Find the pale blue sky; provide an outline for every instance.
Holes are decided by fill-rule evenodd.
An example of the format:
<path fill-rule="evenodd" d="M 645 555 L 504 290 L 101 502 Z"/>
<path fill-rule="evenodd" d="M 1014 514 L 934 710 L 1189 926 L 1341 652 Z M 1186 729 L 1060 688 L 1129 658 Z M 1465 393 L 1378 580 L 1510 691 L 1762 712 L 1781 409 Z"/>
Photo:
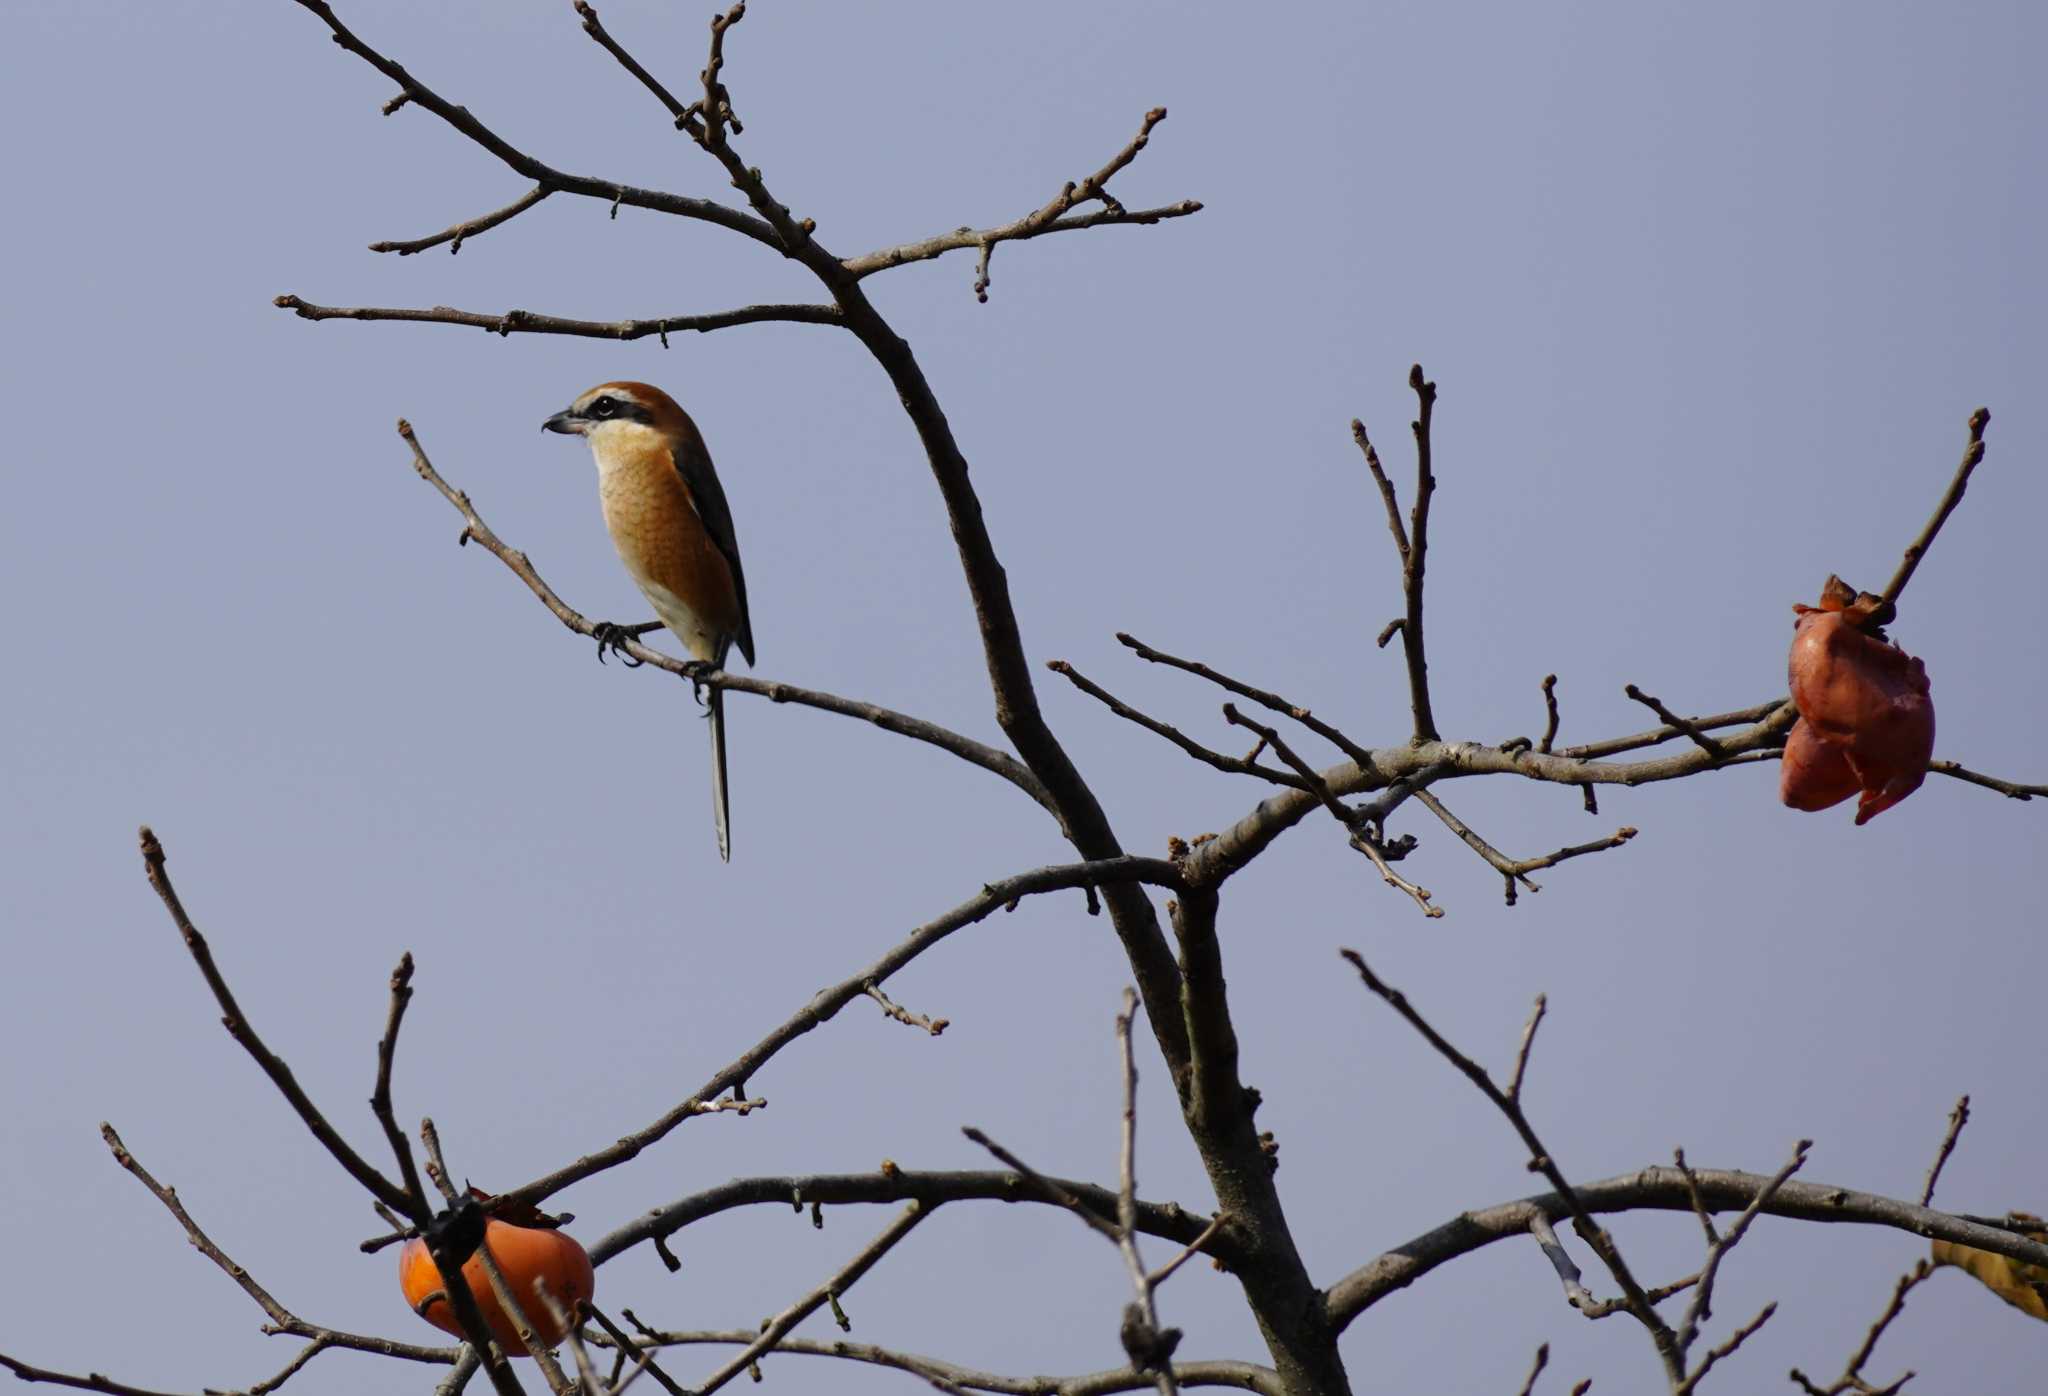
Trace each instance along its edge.
<path fill-rule="evenodd" d="M 0 369 L 14 441 L 0 580 L 16 609 L 1 752 L 0 1242 L 13 1264 L 0 1351 L 163 1389 L 247 1386 L 292 1351 L 103 1150 L 101 1118 L 279 1298 L 313 1321 L 431 1341 L 397 1296 L 390 1257 L 355 1253 L 375 1218 L 234 1045 L 140 875 L 133 829 L 147 820 L 250 1013 L 361 1147 L 386 974 L 405 948 L 421 963 L 398 1083 L 401 1113 L 435 1115 L 460 1173 L 509 1187 L 647 1122 L 807 998 L 987 880 L 1068 856 L 1042 814 L 1002 783 L 854 722 L 733 699 L 733 865 L 713 851 L 701 733 L 676 682 L 594 664 L 415 478 L 390 423 L 408 415 L 442 470 L 575 606 L 625 620 L 645 612 L 603 539 L 586 452 L 535 428 L 582 387 L 617 376 L 663 383 L 695 413 L 721 470 L 745 553 L 763 674 L 889 703 L 995 740 L 983 668 L 936 491 L 887 383 L 846 336 L 789 325 L 630 345 L 293 320 L 269 299 L 650 317 L 812 293 L 799 269 L 716 229 L 563 197 L 462 248 L 401 260 L 365 252 L 509 201 L 524 185 L 424 113 L 377 114 L 390 89 L 290 0 L 75 0 L 9 11 L 0 56 L 14 193 Z M 1131 205 L 1203 199 L 1198 218 L 1000 248 L 986 306 L 964 253 L 872 284 L 922 358 L 969 456 L 1035 661 L 1058 656 L 1201 737 L 1232 747 L 1211 690 L 1131 661 L 1116 629 L 1284 690 L 1373 744 L 1406 735 L 1402 663 L 1369 640 L 1398 608 L 1395 565 L 1347 424 L 1363 415 L 1406 491 L 1410 361 L 1441 383 L 1429 637 L 1446 734 L 1491 742 L 1541 728 L 1540 676 L 1559 673 L 1566 742 L 1643 727 L 1625 682 L 1702 712 L 1780 693 L 1791 611 L 1831 571 L 1878 586 L 1940 493 L 1979 402 L 1993 408 L 1989 461 L 1910 592 L 1896 635 L 1930 670 L 1944 756 L 2020 779 L 2048 780 L 2040 713 L 2044 404 L 2043 10 L 2033 5 L 817 5 L 761 0 L 728 55 L 746 157 L 843 253 L 1015 217 L 1102 163 L 1155 103 L 1173 114 L 1114 188 Z M 1551 994 L 1529 1100 L 1564 1167 L 1589 1180 L 1669 1159 L 1767 1171 L 1811 1135 L 1810 1178 L 1913 1196 L 1958 1093 L 1977 1106 L 1940 1198 L 1959 1210 L 2048 1209 L 2038 1038 L 2045 808 L 1939 780 L 1868 827 L 1781 810 L 1769 766 L 1607 795 L 1591 821 L 1571 789 L 1466 782 L 1443 793 L 1498 846 L 1525 855 L 1638 825 L 1628 849 L 1554 871 L 1511 912 L 1490 872 L 1416 808 L 1413 871 L 1450 911 L 1425 923 L 1321 822 L 1306 823 L 1227 889 L 1223 944 L 1245 1050 L 1303 1252 L 1320 1283 L 1459 1212 L 1533 1190 L 1507 1127 L 1338 965 L 1356 945 L 1476 1055 L 1504 1065 L 1533 993 Z M 955 1026 L 933 1041 L 856 1004 L 754 1081 L 770 1111 L 694 1122 L 637 1162 L 561 1196 L 585 1236 L 737 1173 L 982 1164 L 957 1127 L 976 1123 L 1049 1170 L 1114 1178 L 1112 1014 L 1126 976 L 1106 927 L 1065 895 L 956 936 L 891 987 Z M 350 25 L 540 157 L 590 174 L 730 198 L 718 173 L 552 0 L 336 0 Z M 858 1338 L 1017 1373 L 1111 1366 L 1123 1271 L 1077 1224 L 1033 1209 L 946 1208 L 847 1298 Z M 1572 1315 L 1533 1245 L 1499 1245 L 1363 1316 L 1345 1342 L 1357 1390 L 1512 1391 L 1547 1337 L 1557 1390 L 1647 1390 L 1659 1377 L 1641 1334 Z M 1728 1267 L 1717 1320 L 1785 1301 L 1717 1389 L 1773 1390 L 1792 1364 L 1832 1375 L 1922 1244 L 1902 1234 L 1764 1222 Z M 674 1278 L 640 1250 L 600 1273 L 599 1302 L 672 1326 L 750 1326 L 823 1279 L 886 1218 L 756 1209 L 684 1232 Z M 1135 852 L 1234 820 L 1263 792 L 1188 762 L 1047 677 L 1045 707 Z M 2016 1390 L 2038 1371 L 2042 1330 L 1950 1274 L 1917 1293 L 1872 1370 L 1941 1389 Z M 1193 1267 L 1161 1297 L 1191 1356 L 1265 1356 L 1229 1279 Z M 606 23 L 680 89 L 701 65 L 705 6 L 610 0 Z M 1140 1175 L 1148 1196 L 1212 1205 L 1148 1046 Z M 426 1390 L 437 1374 L 334 1353 L 288 1391 Z M 1658 1281 L 1694 1268 L 1690 1220 L 1621 1220 L 1636 1268 Z M 779 1390 L 902 1391 L 905 1379 L 784 1359 L 767 1369 Z"/>

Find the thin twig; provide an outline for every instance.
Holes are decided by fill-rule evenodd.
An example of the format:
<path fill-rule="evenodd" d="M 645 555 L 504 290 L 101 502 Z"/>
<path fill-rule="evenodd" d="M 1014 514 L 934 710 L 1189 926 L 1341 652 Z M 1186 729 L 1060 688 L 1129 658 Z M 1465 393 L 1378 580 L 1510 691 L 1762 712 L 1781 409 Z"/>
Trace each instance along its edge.
<path fill-rule="evenodd" d="M 592 1303 L 587 1300 L 580 1305 L 581 1311 L 601 1327 L 623 1357 L 642 1359 L 649 1375 L 671 1396 L 688 1396 L 687 1392 L 655 1362 L 651 1350 L 644 1353 L 638 1343 Z"/>
<path fill-rule="evenodd" d="M 1970 1096 L 1966 1094 L 1959 1098 L 1949 1116 L 1947 1130 L 1927 1175 L 1920 1197 L 1920 1204 L 1924 1207 L 1930 1204 L 1942 1171 L 1957 1143 L 1961 1132 L 1970 1118 Z"/>
<path fill-rule="evenodd" d="M 1519 1102 L 1526 1070 L 1537 1032 L 1547 1012 L 1547 994 L 1539 993 L 1535 996 L 1531 1013 L 1522 1033 L 1507 1086 L 1504 1093 L 1510 1101 Z"/>
<path fill-rule="evenodd" d="M 1611 1238 L 1596 1222 L 1532 1127 L 1517 1096 L 1511 1097 L 1494 1084 L 1486 1070 L 1451 1044 L 1412 1005 L 1404 994 L 1379 978 L 1357 952 L 1346 948 L 1340 952 L 1359 974 L 1366 987 L 1383 1000 L 1493 1103 L 1515 1130 L 1530 1154 L 1530 1168 L 1543 1174 L 1561 1195 L 1580 1235 L 1602 1261 L 1623 1291 L 1627 1309 L 1648 1331 L 1673 1385 L 1684 1379 L 1683 1352 L 1671 1327 L 1658 1315 Z"/>
<path fill-rule="evenodd" d="M 977 297 L 986 301 L 988 254 L 996 244 L 1025 240 L 1049 234 L 1103 226 L 1145 226 L 1201 212 L 1201 202 L 1187 199 L 1170 205 L 1129 211 L 1107 193 L 1108 180 L 1130 163 L 1147 144 L 1152 129 L 1167 116 L 1164 107 L 1146 112 L 1139 134 L 1098 171 L 1077 183 L 1068 183 L 1046 205 L 1010 223 L 992 228 L 968 228 L 846 259 L 841 265 L 846 273 L 857 280 L 891 268 L 938 257 L 952 250 L 976 249 L 979 255 L 976 279 Z M 1078 205 L 1092 200 L 1102 202 L 1102 209 L 1082 215 L 1070 212 Z"/>
<path fill-rule="evenodd" d="M 1354 742 L 1340 730 L 1318 718 L 1306 707 L 1296 704 L 1276 693 L 1258 688 L 1224 674 L 1204 663 L 1177 657 L 1155 649 L 1124 632 L 1117 632 L 1116 639 L 1146 661 L 1164 665 L 1196 675 L 1274 711 L 1284 714 L 1333 744 L 1364 771 L 1373 770 L 1373 753 Z"/>
<path fill-rule="evenodd" d="M 922 1029 L 934 1037 L 940 1036 L 950 1024 L 948 1019 L 931 1017 L 911 1012 L 887 996 L 876 984 L 864 985 L 864 992 L 880 1006 L 887 1017 L 903 1024 Z"/>
<path fill-rule="evenodd" d="M 2028 801 L 2037 796 L 2048 797 L 2048 784 L 2027 785 L 2007 781 L 1970 770 L 1953 761 L 1939 760 L 1929 763 L 1930 771 L 1998 792 L 2018 801 Z"/>
<path fill-rule="evenodd" d="M 463 242 L 470 237 L 503 224 L 546 199 L 554 191 L 546 183 L 539 183 L 513 203 L 473 219 L 458 223 L 438 233 L 410 240 L 380 241 L 369 245 L 370 251 L 408 256 L 445 243 L 451 244 L 451 254 L 458 253 Z"/>
<path fill-rule="evenodd" d="M 1559 725 L 1559 710 L 1555 690 L 1558 676 L 1553 673 L 1543 679 L 1541 689 L 1546 708 L 1546 723 L 1544 735 L 1536 745 L 1536 750 L 1543 754 L 1550 754 Z"/>
<path fill-rule="evenodd" d="M 1984 456 L 1984 433 L 1990 419 L 1989 408 L 1979 407 L 1968 420 L 1969 440 L 1956 472 L 1932 516 L 1920 534 L 1905 550 L 1900 565 L 1881 595 L 1884 602 L 1895 605 L 1943 525 L 1964 495 L 1970 476 Z"/>
<path fill-rule="evenodd" d="M 1710 755 L 1718 759 L 1725 755 L 1725 750 L 1716 740 L 1708 736 L 1694 723 L 1673 713 L 1657 698 L 1644 692 L 1632 682 L 1624 687 L 1626 696 L 1650 708 L 1662 719 Z"/>
<path fill-rule="evenodd" d="M 563 1188 L 631 1160 L 688 1120 L 706 1111 L 721 1095 L 738 1089 L 791 1042 L 825 1023 L 848 1003 L 864 995 L 868 983 L 879 984 L 958 929 L 979 922 L 1025 896 L 1086 886 L 1113 886 L 1145 882 L 1177 889 L 1184 885 L 1179 869 L 1167 860 L 1123 857 L 1093 862 L 1042 868 L 985 885 L 980 893 L 916 929 L 874 961 L 841 982 L 813 995 L 805 1005 L 736 1059 L 715 1073 L 692 1095 L 637 1132 L 627 1134 L 553 1172 L 502 1195 L 518 1201 L 537 1203 Z"/>
<path fill-rule="evenodd" d="M 1772 1300 L 1754 1318 L 1734 1331 L 1727 1340 L 1709 1351 L 1700 1364 L 1688 1377 L 1674 1388 L 1674 1396 L 1688 1396 L 1697 1389 L 1699 1383 L 1718 1362 L 1730 1356 L 1769 1321 L 1776 1311 L 1777 1303 Z"/>
<path fill-rule="evenodd" d="M 1711 1304 L 1718 1271 L 1727 1254 L 1741 1242 L 1756 1217 L 1795 1172 L 1803 1166 L 1812 1141 L 1803 1139 L 1798 1141 L 1789 1160 L 1755 1196 L 1719 1240 L 1711 1244 L 1684 1316 L 1677 1327 L 1677 1344 L 1681 1359 L 1697 1337 L 1700 1324 L 1711 1315 Z M 1711 1353 L 1694 1375 L 1694 1380 L 1715 1360 Z"/>
<path fill-rule="evenodd" d="M 146 825 L 140 831 L 140 843 L 146 877 L 164 905 L 224 1015 L 222 1024 L 259 1066 L 330 1155 L 376 1199 L 402 1213 L 411 1213 L 416 1205 L 402 1187 L 388 1179 L 347 1144 L 302 1089 L 288 1065 L 265 1045 L 240 1007 L 216 965 L 206 939 L 189 918 L 168 875 L 164 848 Z"/>
<path fill-rule="evenodd" d="M 430 1211 L 409 1141 L 396 1120 L 391 1091 L 397 1041 L 404 1015 L 413 993 L 411 986 L 414 964 L 411 952 L 405 951 L 390 978 L 391 999 L 385 1030 L 378 1043 L 376 1076 L 371 1102 L 372 1110 L 385 1134 L 400 1172 L 406 1194 L 414 1201 L 413 1224 L 422 1225 L 429 1219 Z"/>
<path fill-rule="evenodd" d="M 1222 705 L 1222 714 L 1231 725 L 1243 727 L 1256 734 L 1263 745 L 1269 748 L 1293 771 L 1296 778 L 1319 799 L 1338 822 L 1349 829 L 1359 825 L 1361 815 L 1338 801 L 1319 772 L 1295 751 L 1279 734 L 1276 729 L 1261 724 L 1247 716 L 1233 704 L 1227 702 Z"/>
<path fill-rule="evenodd" d="M 1195 759 L 1225 772 L 1249 775 L 1278 784 L 1309 789 L 1300 776 L 1249 760 L 1232 757 L 1197 743 L 1175 728 L 1132 707 L 1083 675 L 1064 659 L 1047 661 L 1048 668 L 1068 679 L 1075 687 L 1104 705 L 1115 715 L 1142 727 L 1167 740 Z"/>
<path fill-rule="evenodd" d="M 757 1338 L 693 1389 L 696 1396 L 709 1396 L 751 1366 L 758 1357 L 774 1349 L 791 1329 L 834 1296 L 844 1295 L 867 1271 L 933 1211 L 925 1203 L 912 1200 L 894 1221 L 865 1246 L 855 1257 L 823 1283 L 767 1322 Z"/>
<path fill-rule="evenodd" d="M 1409 881 L 1393 871 L 1383 846 L 1365 831 L 1361 830 L 1354 833 L 1349 840 L 1351 846 L 1366 856 L 1379 871 L 1385 883 L 1409 896 L 1426 917 L 1433 919 L 1443 917 L 1444 909 L 1432 903 L 1432 894 L 1429 890 Z"/>
<path fill-rule="evenodd" d="M 1567 1302 L 1580 1312 L 1589 1314 L 1600 1305 L 1584 1285 L 1582 1274 L 1558 1238 L 1549 1218 L 1538 1215 L 1530 1219 L 1529 1232 L 1561 1280 Z"/>

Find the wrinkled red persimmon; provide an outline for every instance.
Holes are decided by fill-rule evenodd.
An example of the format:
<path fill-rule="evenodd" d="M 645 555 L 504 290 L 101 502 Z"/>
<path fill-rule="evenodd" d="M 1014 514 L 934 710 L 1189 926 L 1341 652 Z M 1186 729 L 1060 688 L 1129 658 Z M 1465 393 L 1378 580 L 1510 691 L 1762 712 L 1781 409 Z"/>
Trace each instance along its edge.
<path fill-rule="evenodd" d="M 512 1225 L 494 1218 L 486 1225 L 484 1242 L 543 1345 L 552 1347 L 565 1337 L 569 1327 L 554 1320 L 551 1309 L 536 1290 L 536 1281 L 544 1282 L 549 1295 L 573 1318 L 577 1303 L 594 1298 L 594 1269 L 582 1245 L 561 1231 Z M 453 1307 L 446 1298 L 441 1276 L 423 1240 L 414 1238 L 402 1248 L 398 1269 L 408 1304 L 427 1321 L 458 1338 L 463 1335 Z M 479 1255 L 472 1255 L 460 1271 L 493 1337 L 509 1355 L 527 1355 L 511 1319 L 502 1308 Z"/>
<path fill-rule="evenodd" d="M 1825 809 L 1861 791 L 1856 821 L 1859 826 L 1910 795 L 1924 781 L 1934 742 L 1934 715 L 1924 663 L 1862 628 L 1868 622 L 1853 601 L 1844 604 L 1845 587 L 1832 581 L 1821 608 L 1798 606 L 1788 668 L 1792 696 L 1801 716 L 1789 735 L 1781 771 L 1781 799 L 1790 807 L 1805 810 Z"/>

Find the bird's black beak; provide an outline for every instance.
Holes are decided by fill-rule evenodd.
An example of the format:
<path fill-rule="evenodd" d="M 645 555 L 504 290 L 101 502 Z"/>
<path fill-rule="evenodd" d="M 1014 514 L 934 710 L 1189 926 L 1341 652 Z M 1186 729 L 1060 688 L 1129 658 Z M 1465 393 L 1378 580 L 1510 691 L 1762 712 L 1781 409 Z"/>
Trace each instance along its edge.
<path fill-rule="evenodd" d="M 558 413 L 545 420 L 542 424 L 542 430 L 566 434 L 584 434 L 587 427 L 586 421 L 577 416 L 571 408 Z"/>

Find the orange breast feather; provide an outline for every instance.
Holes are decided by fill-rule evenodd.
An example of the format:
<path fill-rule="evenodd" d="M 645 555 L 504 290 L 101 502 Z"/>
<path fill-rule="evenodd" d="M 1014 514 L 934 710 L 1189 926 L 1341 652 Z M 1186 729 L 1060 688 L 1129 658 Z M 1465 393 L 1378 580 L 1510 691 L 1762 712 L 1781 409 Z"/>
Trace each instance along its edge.
<path fill-rule="evenodd" d="M 650 435 L 647 440 L 622 442 L 612 447 L 602 475 L 601 492 L 605 522 L 621 558 L 663 618 L 694 652 L 700 647 L 700 637 L 686 632 L 700 630 L 706 649 L 733 638 L 740 623 L 738 601 L 730 566 L 703 526 L 666 446 Z M 670 615 L 671 602 L 680 602 L 689 616 Z"/>

